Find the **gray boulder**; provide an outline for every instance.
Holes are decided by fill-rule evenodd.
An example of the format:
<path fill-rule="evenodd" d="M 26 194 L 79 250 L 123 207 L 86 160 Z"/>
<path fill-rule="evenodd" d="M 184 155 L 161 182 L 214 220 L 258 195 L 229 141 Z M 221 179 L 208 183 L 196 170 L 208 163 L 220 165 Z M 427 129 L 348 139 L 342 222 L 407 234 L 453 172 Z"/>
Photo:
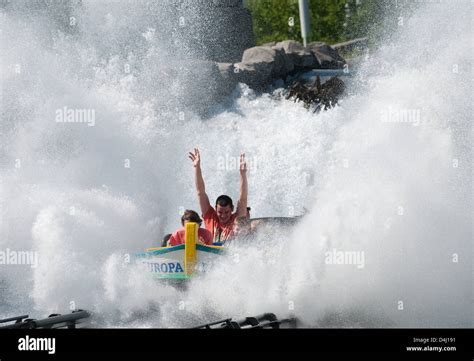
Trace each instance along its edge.
<path fill-rule="evenodd" d="M 245 50 L 242 57 L 242 62 L 247 64 L 252 65 L 258 70 L 262 71 L 269 76 L 274 70 L 282 67 L 281 58 L 277 55 L 277 51 L 265 46 L 256 46 Z"/>
<path fill-rule="evenodd" d="M 345 62 L 335 49 L 325 43 L 319 42 L 312 43 L 306 48 L 297 41 L 287 40 L 286 41 L 248 48 L 244 51 L 241 62 L 233 64 L 229 63 L 217 63 L 221 79 L 223 83 L 219 90 L 226 94 L 230 93 L 237 82 L 244 83 L 257 90 L 265 90 L 266 87 L 278 79 L 285 79 L 296 71 L 303 71 L 313 69 L 335 69 L 342 68 Z"/>
<path fill-rule="evenodd" d="M 277 60 L 276 65 L 280 67 L 276 67 L 274 73 L 275 77 L 284 77 L 289 73 L 293 71 L 295 67 L 295 65 L 291 57 L 287 56 L 287 55 L 283 49 L 281 49 L 275 48 L 277 49 L 272 49 L 276 51 L 276 56 Z"/>
<path fill-rule="evenodd" d="M 307 48 L 312 52 L 319 63 L 319 69 L 338 69 L 343 68 L 346 63 L 345 61 L 339 54 L 335 49 L 323 42 L 313 42 L 308 44 Z"/>
<path fill-rule="evenodd" d="M 267 83 L 275 69 L 282 65 L 275 64 L 277 55 L 275 50 L 267 47 L 257 46 L 245 50 L 243 55 L 241 64 L 236 69 L 239 75 L 239 79 L 245 82 L 252 87 L 258 87 L 258 82 L 262 85 Z"/>
<path fill-rule="evenodd" d="M 257 46 L 245 50 L 242 58 L 242 62 L 235 64 L 237 77 L 238 81 L 243 82 L 254 88 L 263 88 L 278 78 L 286 76 L 286 74 L 294 69 L 294 65 L 290 58 L 286 55 L 284 51 L 279 49 L 274 49 L 264 46 Z"/>
<path fill-rule="evenodd" d="M 234 67 L 232 63 L 217 63 L 217 66 L 223 78 L 231 77 L 233 73 L 233 69 Z"/>
<path fill-rule="evenodd" d="M 311 50 L 308 49 L 298 42 L 293 40 L 287 40 L 280 42 L 276 43 L 272 48 L 276 50 L 280 50 L 284 51 L 286 55 L 294 65 L 297 70 L 310 69 L 319 68 L 320 64 Z"/>
<path fill-rule="evenodd" d="M 235 78 L 237 82 L 244 83 L 255 89 L 259 89 L 263 88 L 263 85 L 267 83 L 270 76 L 270 72 L 266 71 L 265 72 L 261 71 L 261 67 L 258 67 L 254 64 L 250 64 L 242 62 L 234 64 L 234 68 Z"/>

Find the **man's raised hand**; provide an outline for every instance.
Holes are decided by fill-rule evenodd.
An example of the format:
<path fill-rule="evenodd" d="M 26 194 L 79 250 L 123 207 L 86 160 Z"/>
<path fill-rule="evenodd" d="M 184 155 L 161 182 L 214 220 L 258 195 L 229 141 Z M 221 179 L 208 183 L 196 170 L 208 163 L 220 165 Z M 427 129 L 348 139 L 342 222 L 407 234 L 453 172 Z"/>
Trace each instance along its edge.
<path fill-rule="evenodd" d="M 240 172 L 241 174 L 246 173 L 247 169 L 247 167 L 245 159 L 245 153 L 242 153 L 240 156 Z"/>
<path fill-rule="evenodd" d="M 194 153 L 190 151 L 188 157 L 192 160 L 194 168 L 195 167 L 200 167 L 200 154 L 198 148 L 194 148 Z"/>

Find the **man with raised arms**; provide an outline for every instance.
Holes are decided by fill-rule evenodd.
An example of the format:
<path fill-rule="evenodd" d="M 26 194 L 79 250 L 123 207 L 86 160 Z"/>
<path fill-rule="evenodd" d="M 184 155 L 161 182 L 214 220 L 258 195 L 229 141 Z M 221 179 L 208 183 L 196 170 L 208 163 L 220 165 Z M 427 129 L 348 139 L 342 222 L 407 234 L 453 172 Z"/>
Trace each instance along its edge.
<path fill-rule="evenodd" d="M 195 147 L 194 152 L 189 152 L 189 157 L 193 162 L 195 173 L 195 183 L 200 206 L 206 229 L 210 231 L 213 236 L 213 242 L 223 244 L 227 241 L 232 238 L 234 231 L 234 222 L 237 217 L 247 217 L 247 206 L 248 186 L 246 173 L 247 169 L 245 159 L 245 154 L 240 154 L 240 194 L 235 213 L 233 213 L 234 207 L 232 200 L 228 195 L 222 195 L 218 197 L 215 204 L 215 209 L 211 206 L 208 195 L 206 194 L 205 187 L 200 164 L 200 155 L 199 150 Z"/>

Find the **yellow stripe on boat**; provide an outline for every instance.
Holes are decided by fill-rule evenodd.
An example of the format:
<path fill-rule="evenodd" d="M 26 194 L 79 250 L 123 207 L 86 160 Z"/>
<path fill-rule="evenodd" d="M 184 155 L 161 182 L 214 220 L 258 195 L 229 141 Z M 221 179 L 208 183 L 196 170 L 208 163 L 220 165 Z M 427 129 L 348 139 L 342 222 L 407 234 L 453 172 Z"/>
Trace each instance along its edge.
<path fill-rule="evenodd" d="M 154 248 L 147 248 L 146 250 L 147 252 L 150 251 L 160 250 L 168 247 L 156 247 Z"/>
<path fill-rule="evenodd" d="M 193 222 L 189 222 L 185 224 L 185 258 L 184 262 L 185 268 L 185 273 L 188 277 L 193 274 L 196 263 L 196 245 L 198 237 L 198 231 L 199 225 Z"/>
<path fill-rule="evenodd" d="M 206 247 L 214 249 L 222 249 L 225 247 L 221 246 L 207 245 L 205 245 Z"/>

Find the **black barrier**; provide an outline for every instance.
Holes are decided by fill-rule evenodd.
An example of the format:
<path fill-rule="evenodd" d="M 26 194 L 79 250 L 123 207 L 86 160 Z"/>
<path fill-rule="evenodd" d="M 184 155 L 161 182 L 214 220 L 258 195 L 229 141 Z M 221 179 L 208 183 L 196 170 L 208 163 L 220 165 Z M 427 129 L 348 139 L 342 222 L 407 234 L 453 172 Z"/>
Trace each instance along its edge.
<path fill-rule="evenodd" d="M 292 328 L 296 327 L 297 322 L 295 318 L 279 320 L 275 314 L 271 313 L 266 313 L 261 315 L 253 317 L 246 317 L 245 319 L 238 321 L 233 321 L 231 318 L 213 322 L 196 327 L 196 329 L 261 329 L 270 328 L 277 329 L 283 326 Z"/>
<path fill-rule="evenodd" d="M 63 327 L 72 329 L 76 327 L 80 320 L 90 317 L 90 312 L 83 310 L 76 310 L 69 314 L 62 315 L 60 314 L 53 314 L 43 319 L 32 319 L 27 315 L 18 316 L 0 320 L 0 324 L 6 323 L 10 322 L 15 321 L 14 323 L 1 326 L 0 329 L 25 329 L 48 328 L 63 328 Z"/>

